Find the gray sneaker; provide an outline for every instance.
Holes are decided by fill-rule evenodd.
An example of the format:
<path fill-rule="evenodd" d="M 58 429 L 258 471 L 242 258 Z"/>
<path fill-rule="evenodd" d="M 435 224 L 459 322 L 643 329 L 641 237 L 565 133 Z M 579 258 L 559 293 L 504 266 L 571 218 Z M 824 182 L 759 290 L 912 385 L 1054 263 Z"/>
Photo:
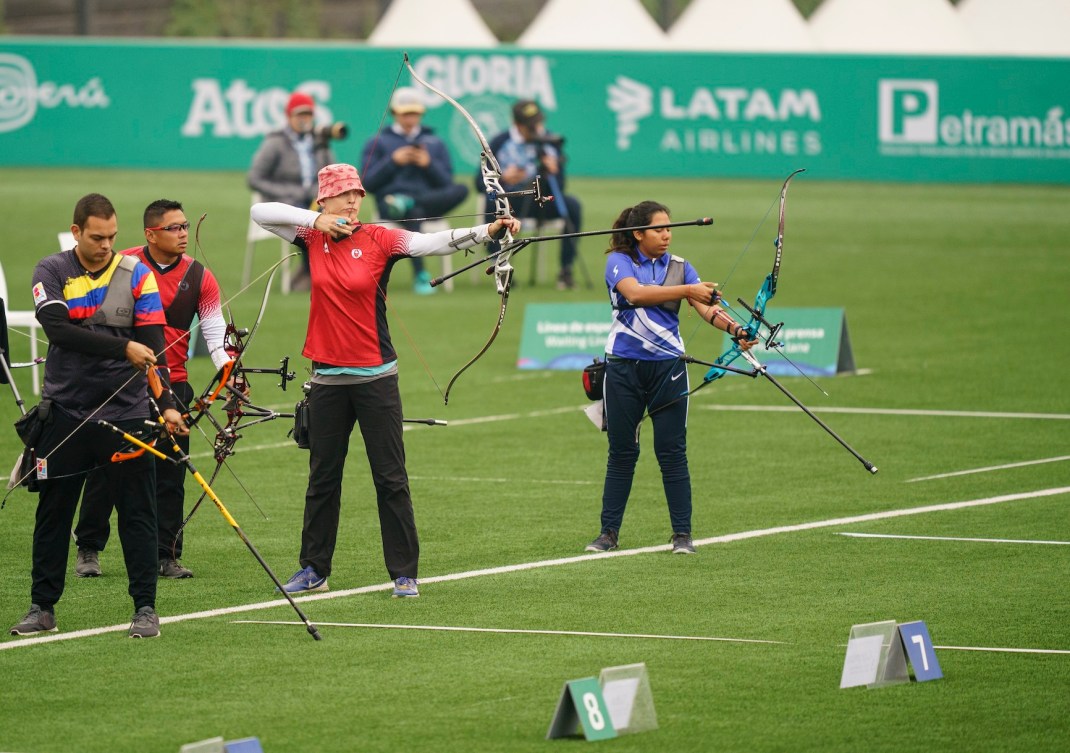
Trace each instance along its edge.
<path fill-rule="evenodd" d="M 77 551 L 75 572 L 77 576 L 82 578 L 89 577 L 98 577 L 102 575 L 102 571 L 99 562 L 99 552 L 91 549 L 79 547 Z"/>
<path fill-rule="evenodd" d="M 58 628 L 53 612 L 44 610 L 36 604 L 31 604 L 29 611 L 21 621 L 10 629 L 10 635 L 26 636 L 44 632 L 57 632 Z"/>
<path fill-rule="evenodd" d="M 158 572 L 161 577 L 172 579 L 181 579 L 194 577 L 192 571 L 185 567 L 176 560 L 171 558 L 159 559 L 159 568 Z"/>
<path fill-rule="evenodd" d="M 129 637 L 134 638 L 152 638 L 160 636 L 159 619 L 152 607 L 145 606 L 138 609 L 134 615 L 128 633 Z"/>
<path fill-rule="evenodd" d="M 592 552 L 603 552 L 612 550 L 618 548 L 618 532 L 612 529 L 609 529 L 599 535 L 596 539 L 586 546 L 585 551 Z"/>
<path fill-rule="evenodd" d="M 693 542 L 692 537 L 690 533 L 684 533 L 674 532 L 670 539 L 673 554 L 695 554 L 696 552 Z"/>

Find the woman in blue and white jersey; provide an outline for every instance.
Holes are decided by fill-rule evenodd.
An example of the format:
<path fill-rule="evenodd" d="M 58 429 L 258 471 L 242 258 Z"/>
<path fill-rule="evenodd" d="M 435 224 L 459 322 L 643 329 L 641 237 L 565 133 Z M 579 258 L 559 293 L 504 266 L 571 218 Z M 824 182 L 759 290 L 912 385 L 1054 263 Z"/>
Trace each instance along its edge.
<path fill-rule="evenodd" d="M 690 263 L 669 253 L 672 229 L 657 226 L 671 222 L 669 209 L 658 202 L 645 201 L 622 211 L 613 228 L 655 226 L 644 230 L 620 231 L 613 234 L 605 271 L 605 279 L 615 317 L 607 340 L 604 403 L 609 449 L 603 496 L 600 535 L 586 547 L 587 552 L 615 550 L 640 450 L 636 430 L 645 413 L 650 415 L 654 433 L 654 450 L 660 466 L 672 527 L 671 545 L 673 553 L 693 553 L 691 484 L 686 454 L 686 423 L 688 408 L 688 382 L 679 327 L 680 302 L 686 300 L 705 321 L 735 337 L 746 331 L 719 306 L 715 283 L 702 281 Z M 747 350 L 758 341 L 742 341 L 739 345 Z"/>

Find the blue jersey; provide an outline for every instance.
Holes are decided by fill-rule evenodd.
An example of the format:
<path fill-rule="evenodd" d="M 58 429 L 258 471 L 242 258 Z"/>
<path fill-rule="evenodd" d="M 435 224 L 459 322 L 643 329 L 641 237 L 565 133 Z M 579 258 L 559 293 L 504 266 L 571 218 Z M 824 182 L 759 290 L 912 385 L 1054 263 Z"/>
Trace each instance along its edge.
<path fill-rule="evenodd" d="M 666 253 L 655 261 L 639 252 L 639 263 L 634 262 L 626 253 L 614 252 L 607 257 L 605 279 L 615 317 L 607 340 L 606 353 L 620 358 L 642 360 L 668 360 L 684 354 L 684 345 L 679 334 L 679 314 L 660 305 L 636 307 L 629 303 L 615 288 L 622 279 L 633 278 L 641 285 L 664 285 L 672 261 L 684 264 L 683 284 L 693 284 L 701 281 L 690 262 Z"/>

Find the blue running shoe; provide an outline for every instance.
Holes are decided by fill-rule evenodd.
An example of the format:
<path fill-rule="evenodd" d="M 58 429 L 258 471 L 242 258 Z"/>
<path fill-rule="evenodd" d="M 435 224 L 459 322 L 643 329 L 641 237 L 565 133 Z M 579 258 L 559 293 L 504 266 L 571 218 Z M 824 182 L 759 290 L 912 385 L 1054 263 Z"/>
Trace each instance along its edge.
<path fill-rule="evenodd" d="M 418 582 L 416 579 L 402 576 L 396 579 L 392 595 L 394 598 L 411 597 L 419 597 Z"/>
<path fill-rule="evenodd" d="M 320 591 L 329 591 L 327 579 L 318 575 L 318 574 L 311 566 L 307 566 L 293 575 L 281 589 L 289 594 L 298 593 Z"/>

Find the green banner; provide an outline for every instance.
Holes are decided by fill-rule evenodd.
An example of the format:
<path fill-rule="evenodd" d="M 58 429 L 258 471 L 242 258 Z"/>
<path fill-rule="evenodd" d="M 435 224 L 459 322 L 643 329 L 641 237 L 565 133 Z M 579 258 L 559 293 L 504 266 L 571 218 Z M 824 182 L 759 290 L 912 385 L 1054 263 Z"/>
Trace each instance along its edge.
<path fill-rule="evenodd" d="M 525 308 L 521 342 L 517 365 L 521 369 L 542 369 L 581 370 L 595 358 L 604 356 L 607 339 L 612 323 L 612 308 L 608 301 L 600 303 L 553 304 L 528 304 Z"/>
<path fill-rule="evenodd" d="M 517 98 L 536 98 L 548 113 L 548 126 L 566 136 L 572 174 L 591 176 L 734 176 L 779 177 L 800 166 L 817 179 L 1070 183 L 1070 60 L 1017 58 L 538 51 L 503 48 L 499 50 L 410 50 L 420 75 L 459 100 L 475 116 L 488 138 L 508 126 L 510 104 Z M 295 88 L 310 92 L 318 102 L 317 122 L 347 121 L 352 136 L 335 146 L 339 158 L 359 165 L 361 149 L 386 116 L 388 98 L 401 69 L 402 51 L 341 43 L 318 44 L 28 39 L 4 37 L 0 46 L 0 165 L 108 166 L 162 168 L 245 169 L 263 134 L 282 125 L 285 99 Z M 474 170 L 480 149 L 462 115 L 429 91 L 427 120 L 452 147 L 459 172 Z"/>
<path fill-rule="evenodd" d="M 841 372 L 855 372 L 855 367 L 844 308 L 780 308 L 767 309 L 765 319 L 773 324 L 783 323 L 775 339 L 776 347 L 768 347 L 762 342 L 751 351 L 760 362 L 766 365 L 768 372 L 775 376 L 799 376 L 801 371 L 805 376 L 832 376 Z M 731 347 L 731 338 L 726 334 L 722 340 L 725 351 Z M 737 360 L 733 365 L 740 368 L 749 368 L 745 361 Z"/>

